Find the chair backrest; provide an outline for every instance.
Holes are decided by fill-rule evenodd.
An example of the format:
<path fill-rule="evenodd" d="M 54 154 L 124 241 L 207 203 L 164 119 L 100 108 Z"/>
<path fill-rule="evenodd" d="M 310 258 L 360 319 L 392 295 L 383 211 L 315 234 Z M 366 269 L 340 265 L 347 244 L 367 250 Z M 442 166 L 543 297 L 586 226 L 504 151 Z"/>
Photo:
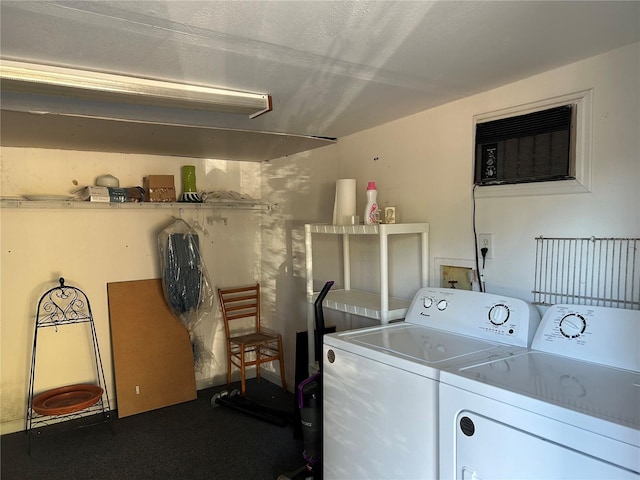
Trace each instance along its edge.
<path fill-rule="evenodd" d="M 218 288 L 218 296 L 220 301 L 225 327 L 226 338 L 230 338 L 231 335 L 230 322 L 238 320 L 253 319 L 253 327 L 255 332 L 260 332 L 260 284 L 250 285 L 252 286 L 240 287 Z"/>

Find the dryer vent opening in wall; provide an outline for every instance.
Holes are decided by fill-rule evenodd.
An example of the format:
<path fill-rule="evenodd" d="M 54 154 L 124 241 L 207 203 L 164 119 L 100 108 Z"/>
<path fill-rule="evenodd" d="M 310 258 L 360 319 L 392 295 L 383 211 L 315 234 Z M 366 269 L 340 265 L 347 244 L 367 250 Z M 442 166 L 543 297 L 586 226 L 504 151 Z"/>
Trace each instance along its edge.
<path fill-rule="evenodd" d="M 475 166 L 474 183 L 479 186 L 537 182 L 575 179 L 575 105 L 569 104 L 515 116 L 476 123 L 475 132 Z"/>

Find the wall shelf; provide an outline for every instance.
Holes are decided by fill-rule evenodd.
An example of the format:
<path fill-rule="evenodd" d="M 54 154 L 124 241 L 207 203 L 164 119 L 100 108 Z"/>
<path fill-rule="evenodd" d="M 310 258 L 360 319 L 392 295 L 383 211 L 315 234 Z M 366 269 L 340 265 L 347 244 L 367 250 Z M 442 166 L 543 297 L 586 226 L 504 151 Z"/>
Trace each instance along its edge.
<path fill-rule="evenodd" d="M 196 210 L 225 209 L 266 211 L 272 211 L 276 206 L 276 204 L 265 203 L 258 200 L 244 201 L 223 201 L 199 203 L 175 202 L 126 202 L 122 203 L 114 202 L 100 202 L 78 201 L 73 200 L 65 201 L 36 201 L 24 199 L 1 199 L 0 204 L 1 208 L 57 209 L 115 209 L 138 210 L 179 209 L 192 209 Z"/>

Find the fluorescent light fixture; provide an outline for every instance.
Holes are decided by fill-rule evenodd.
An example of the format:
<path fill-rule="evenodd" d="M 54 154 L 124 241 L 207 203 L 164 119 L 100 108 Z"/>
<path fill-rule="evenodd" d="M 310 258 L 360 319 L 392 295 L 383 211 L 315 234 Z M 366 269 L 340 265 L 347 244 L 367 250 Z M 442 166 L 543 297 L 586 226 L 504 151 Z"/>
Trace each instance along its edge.
<path fill-rule="evenodd" d="M 13 61 L 2 60 L 0 64 L 0 85 L 3 91 L 37 94 L 52 95 L 103 101 L 177 108 L 193 109 L 225 113 L 243 114 L 253 118 L 272 110 L 271 96 L 267 94 L 254 93 L 135 77 Z"/>

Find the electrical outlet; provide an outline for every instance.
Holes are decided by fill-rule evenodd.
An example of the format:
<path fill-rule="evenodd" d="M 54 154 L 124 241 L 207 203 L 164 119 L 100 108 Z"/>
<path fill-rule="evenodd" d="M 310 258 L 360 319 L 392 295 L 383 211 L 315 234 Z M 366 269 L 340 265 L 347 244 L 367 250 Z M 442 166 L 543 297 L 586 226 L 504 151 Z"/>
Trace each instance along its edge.
<path fill-rule="evenodd" d="M 488 248 L 487 254 L 485 258 L 488 259 L 493 259 L 493 243 L 492 234 L 478 234 L 478 246 L 480 256 L 482 251 L 480 249 L 484 248 Z"/>

